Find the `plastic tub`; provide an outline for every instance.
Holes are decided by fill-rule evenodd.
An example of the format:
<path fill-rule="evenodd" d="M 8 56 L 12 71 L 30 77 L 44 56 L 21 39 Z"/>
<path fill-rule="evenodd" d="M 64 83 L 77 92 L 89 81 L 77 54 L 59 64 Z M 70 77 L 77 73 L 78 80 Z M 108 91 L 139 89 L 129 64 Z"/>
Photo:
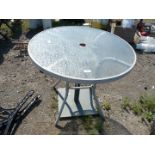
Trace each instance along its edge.
<path fill-rule="evenodd" d="M 42 19 L 43 28 L 44 30 L 52 27 L 52 20 L 50 19 Z"/>
<path fill-rule="evenodd" d="M 41 23 L 42 24 L 40 19 L 30 19 L 29 21 L 29 25 L 30 29 L 35 29 L 39 27 L 40 25 L 41 27 Z"/>

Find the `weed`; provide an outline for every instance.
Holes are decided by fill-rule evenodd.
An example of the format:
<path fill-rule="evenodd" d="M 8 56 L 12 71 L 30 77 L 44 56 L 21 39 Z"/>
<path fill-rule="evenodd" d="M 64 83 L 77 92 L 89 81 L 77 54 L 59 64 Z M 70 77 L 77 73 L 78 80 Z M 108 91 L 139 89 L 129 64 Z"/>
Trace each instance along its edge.
<path fill-rule="evenodd" d="M 133 102 L 132 100 L 132 103 L 129 99 L 129 98 L 126 97 L 126 99 L 125 97 L 121 106 L 124 109 L 128 109 L 128 108 L 132 111 L 133 111 L 134 114 L 142 117 L 142 120 L 147 120 L 148 122 L 152 122 L 154 120 L 155 108 L 155 97 L 150 95 L 142 95 L 144 96 L 140 96 L 139 99 Z"/>
<path fill-rule="evenodd" d="M 1 31 L 5 32 L 5 35 L 6 33 L 9 38 L 12 34 L 11 29 L 10 31 L 10 27 L 9 29 L 5 24 L 2 24 L 1 27 Z"/>
<path fill-rule="evenodd" d="M 96 119 L 91 116 L 86 116 L 81 120 L 83 121 L 83 125 L 88 134 L 92 135 L 96 135 L 97 134 L 102 133 L 102 129 L 103 129 L 101 120 Z"/>
<path fill-rule="evenodd" d="M 154 118 L 153 113 L 151 112 L 145 112 L 144 117 L 148 122 L 152 122 Z"/>
<path fill-rule="evenodd" d="M 83 119 L 83 124 L 85 129 L 88 130 L 92 129 L 93 127 L 92 128 L 93 120 L 92 116 L 85 116 Z"/>
<path fill-rule="evenodd" d="M 51 105 L 52 109 L 57 109 L 58 107 L 58 101 L 56 96 L 53 96 L 52 99 L 52 104 Z"/>
<path fill-rule="evenodd" d="M 127 110 L 128 108 L 131 109 L 130 103 L 130 99 L 127 97 L 123 98 L 123 100 L 121 106 L 122 109 Z"/>
<path fill-rule="evenodd" d="M 102 104 L 103 109 L 108 111 L 111 110 L 111 106 L 109 102 L 105 100 Z"/>
<path fill-rule="evenodd" d="M 102 120 L 98 119 L 99 120 L 95 121 L 95 129 L 100 133 L 104 132 L 103 131 L 103 124 Z"/>
<path fill-rule="evenodd" d="M 91 135 L 98 135 L 99 133 L 96 129 L 92 129 L 88 131 L 88 134 Z"/>
<path fill-rule="evenodd" d="M 58 108 L 58 104 L 56 102 L 52 102 L 52 106 L 51 104 L 52 109 L 57 109 Z"/>
<path fill-rule="evenodd" d="M 140 116 L 142 114 L 143 110 L 142 106 L 140 106 L 142 105 L 138 103 L 140 102 L 134 102 L 131 106 L 131 108 L 134 114 Z"/>
<path fill-rule="evenodd" d="M 143 108 L 147 111 L 149 111 L 153 113 L 155 113 L 155 97 L 154 96 L 150 96 L 144 95 L 146 96 L 141 96 L 139 99 L 139 103 L 141 103 Z"/>
<path fill-rule="evenodd" d="M 25 19 L 26 20 L 22 20 L 22 32 L 24 32 L 24 33 L 29 31 L 29 21 Z"/>

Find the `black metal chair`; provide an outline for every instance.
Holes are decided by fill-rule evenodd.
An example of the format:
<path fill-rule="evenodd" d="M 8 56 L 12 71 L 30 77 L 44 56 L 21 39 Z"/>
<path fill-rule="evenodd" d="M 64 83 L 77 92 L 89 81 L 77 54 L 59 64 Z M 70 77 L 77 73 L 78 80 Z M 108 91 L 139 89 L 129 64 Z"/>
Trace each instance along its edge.
<path fill-rule="evenodd" d="M 32 90 L 30 91 L 29 91 L 23 99 L 19 102 L 15 108 L 10 109 L 6 109 L 2 107 L 0 107 L 0 134 L 3 135 L 10 135 L 14 134 L 16 130 L 22 121 L 29 113 L 29 112 L 33 110 L 33 108 L 39 104 L 41 100 L 40 99 L 40 95 L 35 95 L 33 98 L 34 91 Z"/>

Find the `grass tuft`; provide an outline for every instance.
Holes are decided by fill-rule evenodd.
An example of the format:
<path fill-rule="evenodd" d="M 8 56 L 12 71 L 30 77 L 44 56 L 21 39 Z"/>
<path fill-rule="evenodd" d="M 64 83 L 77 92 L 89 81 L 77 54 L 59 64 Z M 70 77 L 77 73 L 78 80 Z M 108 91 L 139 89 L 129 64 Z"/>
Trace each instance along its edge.
<path fill-rule="evenodd" d="M 129 109 L 136 115 L 139 116 L 141 116 L 143 121 L 143 119 L 145 119 L 149 122 L 152 122 L 154 120 L 155 110 L 155 96 L 147 95 L 142 95 L 144 96 L 140 96 L 138 100 L 134 101 L 132 101 L 127 97 L 124 98 L 122 103 L 121 105 L 122 109 L 126 110 Z"/>
<path fill-rule="evenodd" d="M 109 102 L 105 100 L 102 104 L 102 107 L 103 109 L 108 111 L 111 110 L 111 106 Z"/>

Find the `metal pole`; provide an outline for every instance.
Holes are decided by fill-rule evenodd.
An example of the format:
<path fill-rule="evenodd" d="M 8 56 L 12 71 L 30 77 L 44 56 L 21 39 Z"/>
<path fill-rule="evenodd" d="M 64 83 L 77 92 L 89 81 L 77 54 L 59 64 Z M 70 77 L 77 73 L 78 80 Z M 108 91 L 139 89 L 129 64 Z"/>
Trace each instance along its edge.
<path fill-rule="evenodd" d="M 103 120 L 105 119 L 104 116 L 102 108 L 100 105 L 100 104 L 96 95 L 96 83 L 92 88 L 92 93 L 94 98 L 95 104 L 96 102 L 97 109 L 100 115 Z"/>
<path fill-rule="evenodd" d="M 61 81 L 62 80 L 57 80 L 52 86 L 52 88 L 55 88 Z"/>
<path fill-rule="evenodd" d="M 79 97 L 80 89 L 75 89 L 74 100 L 74 101 L 76 104 L 79 103 Z M 80 87 L 80 86 L 79 82 L 78 84 L 75 84 L 75 87 Z"/>
<path fill-rule="evenodd" d="M 57 126 L 60 119 L 60 117 L 64 108 L 64 106 L 65 106 L 68 95 L 69 91 L 69 82 L 66 82 L 65 92 L 65 96 L 61 107 L 60 110 L 59 112 L 58 110 L 58 115 L 56 119 L 55 125 Z"/>

